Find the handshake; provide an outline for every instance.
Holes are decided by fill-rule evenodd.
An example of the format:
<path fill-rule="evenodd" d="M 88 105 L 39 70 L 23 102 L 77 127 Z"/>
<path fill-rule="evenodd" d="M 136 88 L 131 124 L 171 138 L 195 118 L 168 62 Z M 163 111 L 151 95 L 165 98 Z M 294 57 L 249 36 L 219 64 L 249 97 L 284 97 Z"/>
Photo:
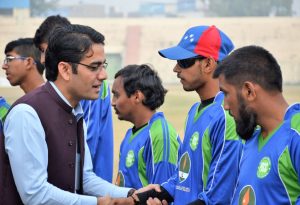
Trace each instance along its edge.
<path fill-rule="evenodd" d="M 153 184 L 151 184 L 138 190 L 131 189 L 128 194 L 128 198 L 111 198 L 110 196 L 100 197 L 98 198 L 97 205 L 162 205 L 160 204 L 166 205 L 169 203 L 173 202 L 173 198 L 164 188 L 159 185 Z"/>

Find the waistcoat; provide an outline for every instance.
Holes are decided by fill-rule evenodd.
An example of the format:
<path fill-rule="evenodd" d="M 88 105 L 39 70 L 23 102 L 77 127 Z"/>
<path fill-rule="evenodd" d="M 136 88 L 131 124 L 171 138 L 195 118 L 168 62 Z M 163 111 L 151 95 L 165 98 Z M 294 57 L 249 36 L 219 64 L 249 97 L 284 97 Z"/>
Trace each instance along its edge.
<path fill-rule="evenodd" d="M 77 150 L 80 154 L 80 190 L 77 190 L 77 193 L 82 193 L 82 181 L 84 153 L 84 136 L 83 132 L 82 117 L 78 122 L 72 112 L 72 107 L 65 103 L 50 84 L 48 81 L 46 84 L 25 95 L 15 102 L 10 109 L 21 103 L 30 105 L 37 113 L 43 127 L 45 134 L 45 138 L 48 149 L 48 177 L 47 181 L 60 189 L 74 193 L 75 189 L 76 146 L 77 146 Z M 13 205 L 23 204 L 17 191 L 13 177 L 8 156 L 5 151 L 4 139 L 5 140 L 3 132 L 1 132 L 0 141 L 0 204 Z"/>

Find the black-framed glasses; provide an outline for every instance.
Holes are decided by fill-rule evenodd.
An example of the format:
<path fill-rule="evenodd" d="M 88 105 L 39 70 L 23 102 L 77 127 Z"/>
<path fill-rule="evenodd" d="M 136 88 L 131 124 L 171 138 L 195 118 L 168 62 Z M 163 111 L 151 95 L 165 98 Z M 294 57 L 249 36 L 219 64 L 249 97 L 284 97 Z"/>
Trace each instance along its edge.
<path fill-rule="evenodd" d="M 194 65 L 197 59 L 198 60 L 202 60 L 206 58 L 206 57 L 201 56 L 197 56 L 195 57 L 186 59 L 178 60 L 177 59 L 177 63 L 182 69 L 186 69 Z"/>
<path fill-rule="evenodd" d="M 93 72 L 96 72 L 102 68 L 106 69 L 108 65 L 108 64 L 105 60 L 104 62 L 100 62 L 94 63 L 90 65 L 84 64 L 79 62 L 75 63 L 76 62 L 70 62 L 70 63 L 82 65 L 86 67 Z"/>
<path fill-rule="evenodd" d="M 28 58 L 29 57 L 17 56 L 7 56 L 4 58 L 4 62 L 2 63 L 7 64 L 12 61 L 15 60 L 19 59 L 24 60 Z"/>

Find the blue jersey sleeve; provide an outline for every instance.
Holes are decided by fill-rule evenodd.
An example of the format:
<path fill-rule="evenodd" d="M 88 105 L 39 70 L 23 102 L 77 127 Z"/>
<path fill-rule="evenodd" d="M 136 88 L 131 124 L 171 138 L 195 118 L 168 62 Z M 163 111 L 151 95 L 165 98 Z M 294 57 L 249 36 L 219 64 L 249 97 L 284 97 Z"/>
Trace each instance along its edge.
<path fill-rule="evenodd" d="M 162 183 L 161 182 L 161 186 L 163 186 L 174 199 L 175 193 L 176 183 L 177 185 L 179 175 L 178 174 L 179 172 L 178 167 L 178 163 L 177 161 L 177 165 L 173 175 L 166 181 Z M 180 141 L 181 146 L 180 147 L 178 151 L 178 156 L 181 156 L 182 154 L 182 142 Z"/>
<path fill-rule="evenodd" d="M 91 154 L 93 165 L 93 169 L 97 176 L 98 176 L 112 183 L 113 167 L 113 128 L 112 115 L 109 86 L 105 80 L 101 87 L 101 90 L 98 99 L 94 100 L 82 100 L 81 102 L 84 112 L 84 117 L 87 127 L 87 141 Z"/>
<path fill-rule="evenodd" d="M 144 152 L 143 157 L 146 163 L 146 172 L 149 183 L 156 184 L 160 184 L 167 181 L 175 172 L 177 165 L 179 151 L 181 146 L 181 142 L 179 137 L 177 133 L 174 128 L 170 125 L 163 119 L 162 119 L 155 122 L 155 125 L 152 125 L 150 132 L 151 137 L 147 141 L 144 148 Z"/>
<path fill-rule="evenodd" d="M 163 186 L 174 199 L 175 193 L 175 189 L 178 178 L 178 167 L 177 167 L 173 176 L 170 177 L 167 181 L 162 183 L 161 186 Z"/>
<path fill-rule="evenodd" d="M 204 201 L 206 205 L 215 204 L 229 204 L 233 194 L 237 178 L 239 167 L 239 163 L 242 150 L 242 144 L 236 132 L 235 122 L 232 117 L 228 115 L 228 113 L 224 111 L 224 115 L 217 120 L 213 121 L 208 131 L 209 137 L 211 142 L 212 150 L 212 155 L 211 162 L 209 168 L 205 189 L 203 192 L 199 193 L 198 198 Z"/>
<path fill-rule="evenodd" d="M 300 186 L 300 157 L 299 159 L 300 153 L 300 114 L 299 110 L 298 108 L 297 112 L 296 111 L 291 119 L 291 126 L 293 134 L 292 140 L 290 144 L 290 154 L 292 163 L 298 176 L 298 182 Z M 299 108 L 299 104 L 297 104 L 297 107 Z"/>
<path fill-rule="evenodd" d="M 300 191 L 299 189 L 300 185 L 300 150 L 300 133 L 296 130 L 294 130 L 294 136 L 291 141 L 289 151 L 290 149 L 290 155 L 292 164 L 296 173 L 298 180 L 298 191 Z M 296 204 L 300 204 L 300 193 L 298 193 L 299 195 L 297 199 Z"/>

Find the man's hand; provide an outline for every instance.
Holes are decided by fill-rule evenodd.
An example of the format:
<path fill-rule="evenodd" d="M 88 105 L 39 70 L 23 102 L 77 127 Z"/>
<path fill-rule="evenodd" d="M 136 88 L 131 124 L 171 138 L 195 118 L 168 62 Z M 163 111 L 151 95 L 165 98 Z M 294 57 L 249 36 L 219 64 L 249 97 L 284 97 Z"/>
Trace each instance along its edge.
<path fill-rule="evenodd" d="M 107 196 L 103 197 L 99 197 L 97 200 L 97 205 L 134 205 L 134 201 L 132 197 L 124 198 L 116 198 L 112 199 L 111 197 Z"/>
<path fill-rule="evenodd" d="M 107 196 L 103 197 L 98 197 L 97 200 L 97 205 L 110 205 L 111 200 L 112 200 L 110 196 Z"/>
<path fill-rule="evenodd" d="M 150 197 L 147 201 L 147 203 L 146 201 L 147 205 L 168 205 L 167 201 L 165 200 L 161 201 L 157 198 L 154 198 L 154 199 Z"/>

